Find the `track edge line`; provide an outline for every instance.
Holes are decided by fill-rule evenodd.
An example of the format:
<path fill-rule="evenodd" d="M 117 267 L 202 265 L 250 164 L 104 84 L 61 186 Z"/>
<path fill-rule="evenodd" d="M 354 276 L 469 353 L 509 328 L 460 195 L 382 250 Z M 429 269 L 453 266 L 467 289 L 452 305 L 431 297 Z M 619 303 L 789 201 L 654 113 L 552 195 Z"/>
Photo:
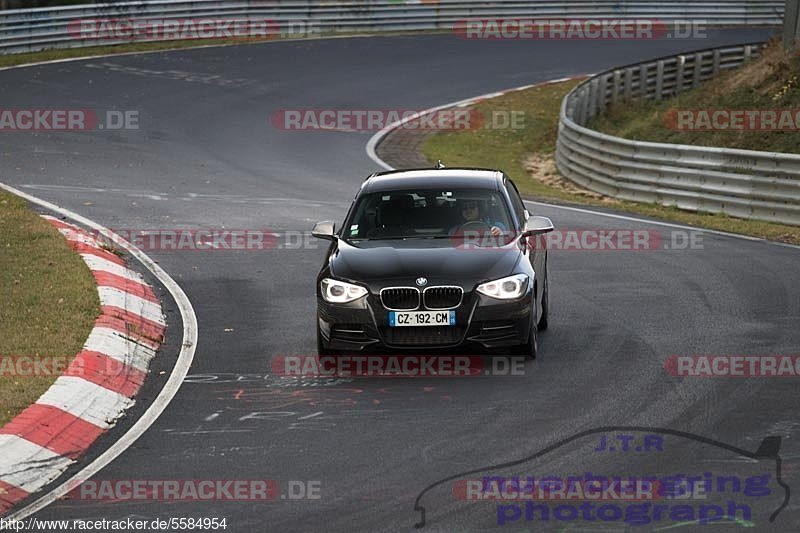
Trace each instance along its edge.
<path fill-rule="evenodd" d="M 20 521 L 44 508 L 66 495 L 79 484 L 92 477 L 122 454 L 141 437 L 160 416 L 178 392 L 194 358 L 198 335 L 198 326 L 194 310 L 189 299 L 175 280 L 145 253 L 128 243 L 125 249 L 156 277 L 170 293 L 178 306 L 183 324 L 183 340 L 178 359 L 165 385 L 147 409 L 124 435 L 118 439 L 97 458 L 65 482 L 21 509 L 3 518 L 8 521 Z M 109 236 L 124 242 L 121 238 L 103 226 L 79 214 L 0 182 L 0 187 L 8 192 Z"/>

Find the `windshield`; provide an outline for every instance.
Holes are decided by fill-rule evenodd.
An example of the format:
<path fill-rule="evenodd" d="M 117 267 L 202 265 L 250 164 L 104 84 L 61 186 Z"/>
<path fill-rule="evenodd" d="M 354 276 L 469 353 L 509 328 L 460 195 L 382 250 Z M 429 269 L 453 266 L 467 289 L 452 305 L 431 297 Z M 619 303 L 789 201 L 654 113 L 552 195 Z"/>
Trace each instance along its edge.
<path fill-rule="evenodd" d="M 499 235 L 513 234 L 513 226 L 505 200 L 499 192 L 485 189 L 453 189 L 447 190 L 410 190 L 384 191 L 365 195 L 358 200 L 343 228 L 342 238 L 349 241 L 427 238 L 449 238 L 467 234 L 483 233 Z"/>

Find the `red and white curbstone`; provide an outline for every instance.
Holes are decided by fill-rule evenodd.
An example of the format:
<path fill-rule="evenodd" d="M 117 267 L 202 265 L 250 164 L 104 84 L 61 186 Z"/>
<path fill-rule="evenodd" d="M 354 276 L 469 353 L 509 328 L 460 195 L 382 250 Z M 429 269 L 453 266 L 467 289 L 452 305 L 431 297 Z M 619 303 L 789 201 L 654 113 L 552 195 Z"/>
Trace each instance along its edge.
<path fill-rule="evenodd" d="M 0 514 L 5 513 L 15 504 L 54 480 L 78 459 L 101 434 L 112 427 L 117 419 L 134 403 L 133 398 L 144 382 L 149 364 L 163 339 L 165 321 L 158 298 L 140 275 L 127 267 L 121 258 L 105 249 L 89 234 L 77 227 L 50 216 L 44 216 L 60 231 L 88 265 L 97 283 L 102 312 L 81 351 L 62 375 L 36 402 L 0 429 Z"/>

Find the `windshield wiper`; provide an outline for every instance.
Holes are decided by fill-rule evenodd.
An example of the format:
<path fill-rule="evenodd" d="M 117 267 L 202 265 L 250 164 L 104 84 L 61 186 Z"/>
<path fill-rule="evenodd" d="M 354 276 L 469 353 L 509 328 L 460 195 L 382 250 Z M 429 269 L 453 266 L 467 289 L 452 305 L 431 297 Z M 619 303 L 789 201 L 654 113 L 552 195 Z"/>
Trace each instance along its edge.
<path fill-rule="evenodd" d="M 413 236 L 399 236 L 387 237 L 375 238 L 353 239 L 346 241 L 349 242 L 361 242 L 384 241 L 409 240 L 417 240 L 440 239 L 448 239 L 452 237 L 448 236 L 441 235 L 435 236 L 428 236 L 417 235 Z"/>
<path fill-rule="evenodd" d="M 350 239 L 345 242 L 373 242 L 377 241 L 400 240 L 404 240 L 415 237 L 383 237 L 381 238 L 372 238 Z"/>

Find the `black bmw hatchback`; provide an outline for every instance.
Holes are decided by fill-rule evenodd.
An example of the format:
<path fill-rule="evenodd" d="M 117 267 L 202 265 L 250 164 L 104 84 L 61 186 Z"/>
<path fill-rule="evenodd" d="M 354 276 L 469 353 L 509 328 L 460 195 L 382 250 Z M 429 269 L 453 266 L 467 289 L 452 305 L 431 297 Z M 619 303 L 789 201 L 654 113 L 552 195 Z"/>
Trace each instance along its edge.
<path fill-rule="evenodd" d="M 450 348 L 503 351 L 537 357 L 537 331 L 547 328 L 549 295 L 547 251 L 538 236 L 554 230 L 550 219 L 529 215 L 512 180 L 501 171 L 466 169 L 429 169 L 386 172 L 372 175 L 363 182 L 340 229 L 331 222 L 317 223 L 312 236 L 332 241 L 316 283 L 318 305 L 317 334 L 319 355 L 330 355 L 379 350 L 424 350 Z"/>

